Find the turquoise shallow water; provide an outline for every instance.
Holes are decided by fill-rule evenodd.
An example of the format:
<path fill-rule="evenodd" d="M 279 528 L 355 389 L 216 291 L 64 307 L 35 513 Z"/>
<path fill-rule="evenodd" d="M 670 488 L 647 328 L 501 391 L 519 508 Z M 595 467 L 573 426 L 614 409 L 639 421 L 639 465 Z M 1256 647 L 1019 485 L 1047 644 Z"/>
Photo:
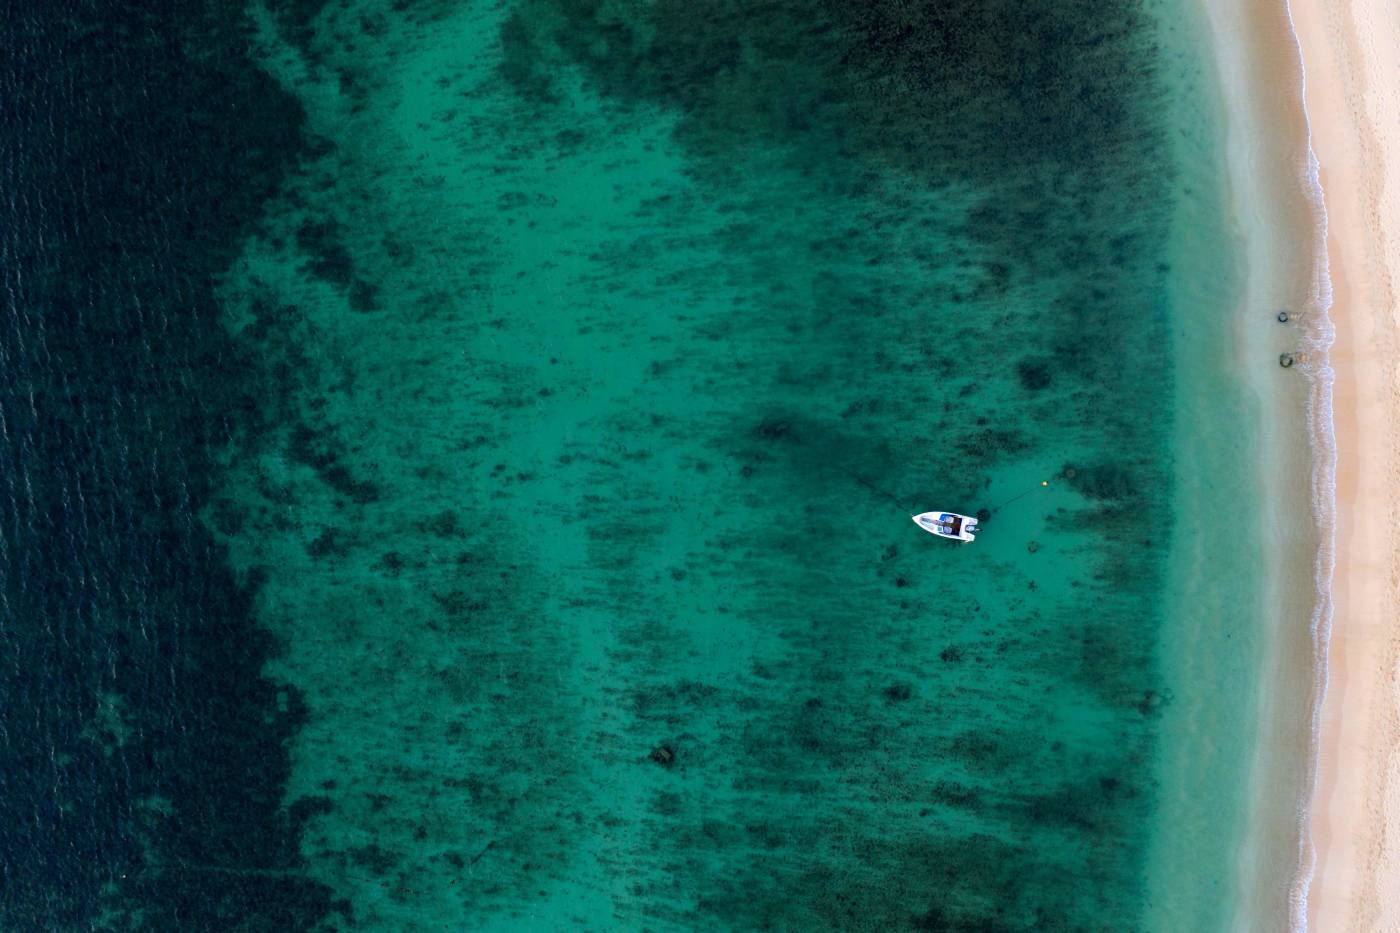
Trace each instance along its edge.
<path fill-rule="evenodd" d="M 1225 406 L 1195 434 L 1180 432 L 1181 401 L 1236 393 L 1225 356 L 1180 365 L 1184 346 L 1220 339 L 1232 309 L 1228 262 L 1200 243 L 1226 246 L 1209 129 L 1182 146 L 1179 121 L 1208 112 L 1204 75 L 1167 9 L 1101 3 L 751 4 L 521 0 L 507 4 L 349 1 L 249 8 L 252 57 L 304 113 L 300 153 L 216 277 L 219 323 L 230 343 L 211 484 L 195 504 L 274 646 L 262 671 L 277 714 L 295 719 L 282 798 L 299 853 L 272 864 L 202 862 L 184 870 L 294 876 L 320 890 L 287 925 L 323 929 L 728 929 L 1133 930 L 1168 914 L 1211 929 L 1230 870 L 1242 752 L 1163 766 L 1164 750 L 1234 735 L 1249 716 L 1190 717 L 1203 688 L 1177 656 L 1202 614 L 1175 612 L 1181 592 L 1219 593 L 1210 553 L 1183 576 L 1180 549 L 1204 545 L 1179 524 L 1184 456 L 1240 483 L 1205 495 L 1247 496 L 1248 410 Z M 932 508 L 991 513 L 975 546 L 922 534 L 908 516 Z M 108 924 L 139 929 L 145 894 L 113 881 L 103 898 Z M 1208 651 L 1248 693 L 1248 638 Z M 1255 606 L 1226 600 L 1212 619 L 1248 633 Z M 1201 262 L 1221 277 L 1217 290 L 1182 287 Z M 1162 783 L 1187 771 L 1211 800 Z M 1168 818 L 1184 841 L 1153 858 Z"/>

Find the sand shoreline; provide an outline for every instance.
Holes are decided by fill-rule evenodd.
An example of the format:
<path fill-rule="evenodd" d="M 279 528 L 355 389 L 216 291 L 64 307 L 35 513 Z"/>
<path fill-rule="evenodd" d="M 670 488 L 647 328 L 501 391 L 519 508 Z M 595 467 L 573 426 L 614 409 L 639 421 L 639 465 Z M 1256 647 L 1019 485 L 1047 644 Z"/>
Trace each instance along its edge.
<path fill-rule="evenodd" d="M 1323 689 L 1321 659 L 1330 610 L 1327 599 L 1332 533 L 1330 427 L 1325 272 L 1319 260 L 1323 216 L 1312 174 L 1308 127 L 1303 108 L 1301 66 L 1285 5 L 1203 1 L 1225 126 L 1226 202 L 1241 260 L 1235 339 L 1236 369 L 1255 401 L 1259 442 L 1255 457 L 1262 510 L 1254 559 L 1261 570 L 1262 598 L 1253 713 L 1255 724 L 1245 815 L 1235 859 L 1231 929 L 1280 930 L 1290 926 L 1289 888 L 1311 863 L 1302 817 L 1313 782 L 1315 701 Z M 1280 354 L 1290 354 L 1296 362 L 1291 369 L 1280 369 Z M 1287 311 L 1287 323 L 1277 322 L 1278 311 Z"/>
<path fill-rule="evenodd" d="M 1297 887 L 1300 925 L 1317 930 L 1400 928 L 1400 898 L 1384 880 L 1400 873 L 1400 772 L 1395 765 L 1400 746 L 1395 667 L 1400 645 L 1396 629 L 1396 553 L 1393 517 L 1400 493 L 1395 466 L 1395 304 L 1392 286 L 1400 261 L 1391 232 L 1398 220 L 1396 192 L 1385 185 L 1400 170 L 1399 69 L 1400 14 L 1377 0 L 1289 0 L 1307 77 L 1306 104 L 1328 217 L 1327 255 L 1335 295 L 1331 315 L 1336 326 L 1334 420 L 1337 442 L 1337 561 L 1333 587 L 1335 612 L 1328 666 L 1329 687 L 1321 712 L 1319 774 L 1308 814 L 1316 859 L 1310 879 L 1305 873 Z"/>

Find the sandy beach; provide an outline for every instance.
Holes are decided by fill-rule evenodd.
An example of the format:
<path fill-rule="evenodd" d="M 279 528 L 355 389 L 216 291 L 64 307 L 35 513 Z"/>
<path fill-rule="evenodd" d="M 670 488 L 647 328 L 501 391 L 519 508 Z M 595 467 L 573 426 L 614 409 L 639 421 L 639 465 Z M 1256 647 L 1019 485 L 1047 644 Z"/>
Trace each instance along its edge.
<path fill-rule="evenodd" d="M 1400 481 L 1396 467 L 1395 304 L 1393 285 L 1400 262 L 1395 227 L 1400 221 L 1400 128 L 1396 106 L 1400 98 L 1400 12 L 1382 0 L 1291 0 L 1290 6 L 1306 73 L 1306 105 L 1328 218 L 1327 254 L 1334 299 L 1331 314 L 1337 332 L 1331 356 L 1336 375 L 1334 402 L 1337 449 L 1337 523 L 1333 626 L 1329 652 L 1327 693 L 1322 707 L 1318 774 L 1308 818 L 1315 857 L 1310 872 L 1307 860 L 1294 892 L 1295 922 L 1320 931 L 1400 929 L 1400 832 L 1400 687 L 1395 668 L 1400 656 L 1400 620 L 1396 611 L 1397 542 L 1394 528 Z"/>

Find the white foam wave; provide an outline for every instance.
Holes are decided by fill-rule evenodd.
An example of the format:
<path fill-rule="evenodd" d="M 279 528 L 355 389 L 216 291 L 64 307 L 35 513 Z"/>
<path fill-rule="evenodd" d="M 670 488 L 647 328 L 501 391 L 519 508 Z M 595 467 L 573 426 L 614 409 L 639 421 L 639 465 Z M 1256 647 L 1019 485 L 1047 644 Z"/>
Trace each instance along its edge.
<path fill-rule="evenodd" d="M 1308 312 L 1302 317 L 1306 327 L 1304 370 L 1309 379 L 1308 427 L 1313 446 L 1312 467 L 1310 477 L 1311 510 L 1318 537 L 1318 548 L 1314 564 L 1315 600 L 1309 624 L 1313 645 L 1313 686 L 1306 767 L 1301 795 L 1296 808 L 1298 848 L 1296 873 L 1289 890 L 1290 930 L 1302 933 L 1308 928 L 1308 900 L 1316 865 L 1316 848 L 1310 829 L 1310 805 L 1316 791 L 1319 768 L 1321 713 L 1328 685 L 1328 654 L 1333 618 L 1332 584 L 1335 566 L 1336 482 L 1336 446 L 1332 392 L 1335 375 L 1328 355 L 1336 333 L 1329 312 L 1334 301 L 1327 254 L 1327 217 L 1319 173 L 1320 166 L 1312 144 L 1312 133 L 1306 110 L 1306 73 L 1291 7 L 1286 0 L 1284 6 L 1299 68 L 1299 97 L 1307 138 L 1306 192 L 1315 215 L 1313 276 Z"/>

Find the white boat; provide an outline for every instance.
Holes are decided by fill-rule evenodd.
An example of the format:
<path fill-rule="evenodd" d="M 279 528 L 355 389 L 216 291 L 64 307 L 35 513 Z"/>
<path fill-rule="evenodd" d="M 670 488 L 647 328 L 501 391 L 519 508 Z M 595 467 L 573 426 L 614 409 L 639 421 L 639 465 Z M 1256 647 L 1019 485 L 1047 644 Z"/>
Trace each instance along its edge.
<path fill-rule="evenodd" d="M 966 542 L 974 541 L 976 533 L 980 530 L 977 518 L 956 513 L 936 512 L 927 512 L 912 516 L 912 520 L 923 529 L 938 536 Z"/>

